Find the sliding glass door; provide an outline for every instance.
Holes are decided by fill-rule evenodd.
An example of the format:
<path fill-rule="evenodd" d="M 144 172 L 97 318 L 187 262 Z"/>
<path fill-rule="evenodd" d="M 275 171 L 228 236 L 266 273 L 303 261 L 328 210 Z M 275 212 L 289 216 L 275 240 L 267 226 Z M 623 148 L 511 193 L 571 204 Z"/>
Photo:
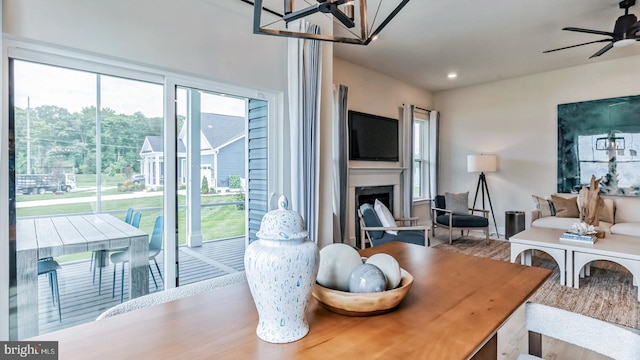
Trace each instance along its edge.
<path fill-rule="evenodd" d="M 134 226 L 148 234 L 152 233 L 157 217 L 163 215 L 162 141 L 163 135 L 163 85 L 100 73 L 11 59 L 10 128 L 14 135 L 13 164 L 10 211 L 14 216 L 9 222 L 16 225 L 15 242 L 16 246 L 17 290 L 11 302 L 18 315 L 12 319 L 12 337 L 21 339 L 93 320 L 104 310 L 119 303 L 121 292 L 125 301 L 129 298 L 128 271 L 121 272 L 123 266 L 128 270 L 128 260 L 118 263 L 109 262 L 110 255 L 127 250 L 121 234 L 109 233 L 104 223 L 112 219 L 124 223 L 130 208 L 137 215 Z M 162 289 L 161 278 L 154 267 L 158 290 Z M 155 283 L 151 280 L 150 291 L 156 291 Z M 34 264 L 33 268 L 24 269 L 25 264 Z M 95 232 L 84 232 L 92 226 Z"/>
<path fill-rule="evenodd" d="M 178 222 L 178 284 L 183 285 L 244 270 L 243 260 L 246 233 L 247 153 L 247 100 L 194 88 L 178 87 L 176 92 L 178 123 L 177 150 Z"/>
<path fill-rule="evenodd" d="M 135 297 L 210 278 L 243 271 L 244 248 L 253 239 L 270 201 L 283 192 L 280 171 L 283 155 L 280 117 L 276 109 L 281 100 L 277 96 L 166 73 L 157 70 L 108 65 L 9 47 L 9 115 L 7 123 L 9 134 L 9 246 L 10 250 L 9 323 L 10 340 L 21 339 L 92 321 L 105 310 Z M 136 252 L 142 236 L 155 251 L 143 254 Z"/>

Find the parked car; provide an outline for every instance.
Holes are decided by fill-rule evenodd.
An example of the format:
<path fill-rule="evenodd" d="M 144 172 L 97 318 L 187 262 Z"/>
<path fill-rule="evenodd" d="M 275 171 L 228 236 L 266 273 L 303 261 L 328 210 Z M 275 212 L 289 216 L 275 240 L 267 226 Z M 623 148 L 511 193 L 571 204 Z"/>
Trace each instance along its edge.
<path fill-rule="evenodd" d="M 143 174 L 139 174 L 137 175 L 133 175 L 130 179 L 131 182 L 136 185 L 145 183 L 145 177 Z"/>

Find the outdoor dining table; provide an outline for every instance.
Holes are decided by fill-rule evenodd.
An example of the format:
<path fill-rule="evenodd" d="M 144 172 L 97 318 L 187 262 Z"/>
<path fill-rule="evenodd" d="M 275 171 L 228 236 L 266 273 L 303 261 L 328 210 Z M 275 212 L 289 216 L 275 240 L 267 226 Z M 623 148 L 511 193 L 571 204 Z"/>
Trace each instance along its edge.
<path fill-rule="evenodd" d="M 95 214 L 17 219 L 16 263 L 17 274 L 18 337 L 22 339 L 37 335 L 39 331 L 38 286 L 37 261 L 42 258 L 94 251 L 129 247 L 130 251 L 129 282 L 129 295 L 132 299 L 149 293 L 148 277 L 148 246 L 149 238 L 147 233 L 109 214 Z"/>

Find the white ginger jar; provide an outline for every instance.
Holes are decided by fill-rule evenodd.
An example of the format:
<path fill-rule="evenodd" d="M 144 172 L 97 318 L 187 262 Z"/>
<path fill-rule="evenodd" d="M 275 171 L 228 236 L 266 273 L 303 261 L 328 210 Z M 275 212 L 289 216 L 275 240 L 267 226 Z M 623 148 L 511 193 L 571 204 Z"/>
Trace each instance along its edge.
<path fill-rule="evenodd" d="M 279 209 L 268 212 L 262 219 L 260 229 L 257 233 L 258 239 L 247 247 L 244 259 L 246 275 L 250 290 L 257 308 L 259 317 L 256 333 L 259 338 L 270 343 L 289 343 L 303 338 L 310 330 L 305 313 L 317 275 L 319 262 L 319 251 L 316 243 L 308 239 L 304 221 L 298 213 L 287 209 L 288 201 L 284 195 L 278 201 Z"/>

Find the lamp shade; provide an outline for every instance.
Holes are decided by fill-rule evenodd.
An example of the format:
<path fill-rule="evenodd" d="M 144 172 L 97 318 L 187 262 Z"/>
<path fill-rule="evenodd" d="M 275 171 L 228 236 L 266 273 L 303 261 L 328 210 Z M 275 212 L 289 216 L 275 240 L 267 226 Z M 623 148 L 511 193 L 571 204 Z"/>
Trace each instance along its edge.
<path fill-rule="evenodd" d="M 497 169 L 497 159 L 496 155 L 467 155 L 467 168 L 468 172 L 495 172 Z"/>

